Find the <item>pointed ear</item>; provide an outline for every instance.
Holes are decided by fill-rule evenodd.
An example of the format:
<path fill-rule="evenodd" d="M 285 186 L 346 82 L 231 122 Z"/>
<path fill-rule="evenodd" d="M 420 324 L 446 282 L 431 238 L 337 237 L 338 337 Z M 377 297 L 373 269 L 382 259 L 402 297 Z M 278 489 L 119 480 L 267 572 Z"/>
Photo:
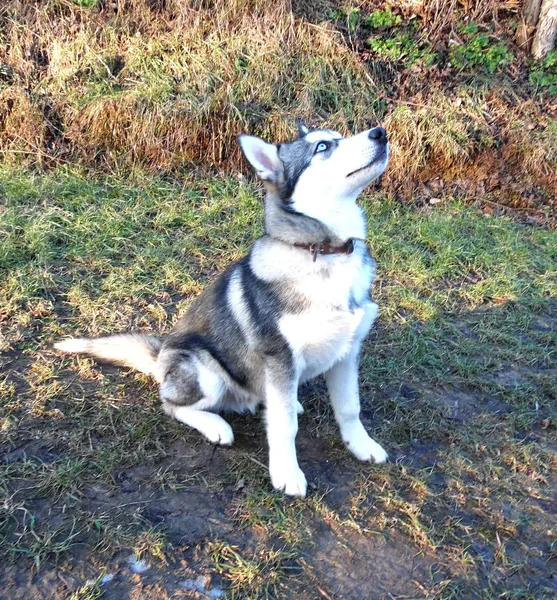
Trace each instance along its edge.
<path fill-rule="evenodd" d="M 302 120 L 298 120 L 297 122 L 299 137 L 303 137 L 309 133 L 309 128 L 303 124 Z"/>
<path fill-rule="evenodd" d="M 257 137 L 243 134 L 238 137 L 239 144 L 246 158 L 254 169 L 261 180 L 276 183 L 283 168 L 282 162 L 278 156 L 278 147 Z"/>

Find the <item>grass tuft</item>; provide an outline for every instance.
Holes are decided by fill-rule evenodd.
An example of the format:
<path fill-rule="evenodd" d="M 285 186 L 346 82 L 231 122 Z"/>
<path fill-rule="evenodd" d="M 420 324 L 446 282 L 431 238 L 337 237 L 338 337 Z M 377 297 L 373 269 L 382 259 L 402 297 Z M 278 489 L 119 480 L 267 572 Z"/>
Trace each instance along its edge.
<path fill-rule="evenodd" d="M 287 576 L 289 571 L 296 568 L 293 562 L 297 555 L 284 550 L 264 549 L 256 552 L 249 558 L 245 557 L 237 547 L 221 542 L 214 542 L 208 547 L 217 572 L 229 582 L 232 593 L 237 594 L 241 597 L 249 597 L 266 599 L 275 598 L 279 592 L 282 579 Z"/>

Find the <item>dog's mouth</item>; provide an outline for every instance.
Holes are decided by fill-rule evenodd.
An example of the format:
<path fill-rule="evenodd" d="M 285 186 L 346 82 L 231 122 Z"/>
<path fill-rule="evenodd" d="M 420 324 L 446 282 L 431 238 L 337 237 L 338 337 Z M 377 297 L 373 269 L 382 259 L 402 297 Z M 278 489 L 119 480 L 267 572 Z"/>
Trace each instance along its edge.
<path fill-rule="evenodd" d="M 349 173 L 346 177 L 350 177 L 355 174 L 359 173 L 373 166 L 382 159 L 386 157 L 387 153 L 386 147 L 379 152 L 379 154 L 374 157 L 372 161 L 361 167 Z"/>

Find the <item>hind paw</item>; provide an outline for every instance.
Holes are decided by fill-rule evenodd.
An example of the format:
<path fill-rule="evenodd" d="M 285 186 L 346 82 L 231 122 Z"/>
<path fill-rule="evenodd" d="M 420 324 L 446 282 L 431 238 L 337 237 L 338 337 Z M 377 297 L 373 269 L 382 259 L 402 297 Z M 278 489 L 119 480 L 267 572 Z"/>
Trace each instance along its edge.
<path fill-rule="evenodd" d="M 225 421 L 221 419 L 223 423 L 219 423 L 215 428 L 212 424 L 213 429 L 210 431 L 207 430 L 203 432 L 205 436 L 211 443 L 219 445 L 232 445 L 234 439 L 234 435 L 232 429 L 229 424 Z"/>
<path fill-rule="evenodd" d="M 212 443 L 220 445 L 231 445 L 234 440 L 233 430 L 230 426 L 223 418 L 216 414 L 209 412 L 188 407 L 180 406 L 173 406 L 167 403 L 163 405 L 165 410 L 179 421 L 195 429 L 201 433 Z"/>

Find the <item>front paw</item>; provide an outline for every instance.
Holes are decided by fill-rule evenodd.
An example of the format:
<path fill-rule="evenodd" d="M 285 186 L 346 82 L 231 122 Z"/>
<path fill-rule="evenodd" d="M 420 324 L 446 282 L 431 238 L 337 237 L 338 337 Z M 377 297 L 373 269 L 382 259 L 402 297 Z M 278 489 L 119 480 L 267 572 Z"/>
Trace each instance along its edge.
<path fill-rule="evenodd" d="M 384 463 L 388 459 L 388 455 L 381 445 L 376 442 L 368 435 L 363 426 L 360 422 L 359 426 L 355 427 L 348 433 L 343 436 L 344 442 L 355 457 L 362 461 L 380 463 Z"/>
<path fill-rule="evenodd" d="M 292 496 L 305 497 L 307 489 L 307 482 L 304 474 L 297 464 L 289 467 L 282 465 L 281 466 L 273 465 L 270 468 L 270 474 L 273 487 L 278 490 L 283 492 L 288 495 Z"/>

